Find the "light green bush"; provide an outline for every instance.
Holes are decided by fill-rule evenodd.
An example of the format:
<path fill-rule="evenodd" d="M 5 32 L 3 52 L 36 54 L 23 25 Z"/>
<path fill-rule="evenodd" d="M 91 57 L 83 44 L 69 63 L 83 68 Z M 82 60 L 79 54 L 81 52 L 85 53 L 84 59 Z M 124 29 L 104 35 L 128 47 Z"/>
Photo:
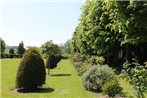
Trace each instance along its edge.
<path fill-rule="evenodd" d="M 115 78 L 115 74 L 112 68 L 108 67 L 108 65 L 97 65 L 90 67 L 82 76 L 82 81 L 83 85 L 85 88 L 85 89 L 93 91 L 102 91 L 102 89 L 101 89 L 104 84 L 108 81 L 114 78 Z"/>

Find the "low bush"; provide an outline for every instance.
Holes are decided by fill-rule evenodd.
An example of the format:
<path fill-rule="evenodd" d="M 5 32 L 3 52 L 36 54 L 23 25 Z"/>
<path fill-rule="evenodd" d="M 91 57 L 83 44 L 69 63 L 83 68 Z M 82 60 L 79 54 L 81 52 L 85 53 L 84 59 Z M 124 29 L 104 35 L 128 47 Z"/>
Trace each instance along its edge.
<path fill-rule="evenodd" d="M 86 59 L 86 55 L 82 55 L 79 53 L 75 53 L 77 54 L 72 55 L 70 58 L 71 61 L 73 65 L 74 65 L 79 62 L 80 62 L 84 63 Z"/>
<path fill-rule="evenodd" d="M 88 69 L 88 67 L 86 63 L 84 63 L 78 68 L 76 68 L 77 70 L 78 75 L 80 76 L 85 73 Z"/>
<path fill-rule="evenodd" d="M 0 54 L 1 56 L 1 58 L 22 58 L 23 55 L 21 54 Z"/>
<path fill-rule="evenodd" d="M 91 65 L 103 64 L 105 60 L 103 57 L 93 56 L 92 56 L 88 59 L 88 63 Z"/>
<path fill-rule="evenodd" d="M 113 79 L 113 80 L 108 81 L 103 85 L 102 89 L 105 94 L 108 94 L 109 97 L 114 97 L 118 94 L 121 94 L 122 92 L 122 86 L 121 88 L 117 79 Z"/>
<path fill-rule="evenodd" d="M 80 76 L 85 72 L 87 71 L 88 67 L 89 64 L 87 62 L 88 56 L 79 54 L 80 53 L 77 53 L 73 55 L 70 57 L 71 62 L 75 68 L 77 72 L 78 75 Z"/>
<path fill-rule="evenodd" d="M 115 78 L 115 75 L 114 70 L 109 67 L 107 66 L 109 65 L 94 65 L 96 66 L 91 66 L 82 76 L 82 81 L 83 85 L 85 88 L 86 89 L 92 91 L 102 91 L 102 86 L 108 81 Z"/>

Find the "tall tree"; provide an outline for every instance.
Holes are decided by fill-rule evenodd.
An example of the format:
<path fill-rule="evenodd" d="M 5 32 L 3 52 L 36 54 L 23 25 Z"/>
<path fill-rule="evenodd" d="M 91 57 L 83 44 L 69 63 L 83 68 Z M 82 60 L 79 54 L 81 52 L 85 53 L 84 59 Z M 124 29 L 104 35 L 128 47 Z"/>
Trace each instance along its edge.
<path fill-rule="evenodd" d="M 41 50 L 42 54 L 52 55 L 53 53 L 53 55 L 60 54 L 61 54 L 61 51 L 58 45 L 53 43 L 53 41 L 51 40 L 49 41 L 48 41 L 43 44 L 42 43 Z"/>
<path fill-rule="evenodd" d="M 3 39 L 0 37 L 0 54 L 3 53 L 6 48 L 6 45 Z"/>
<path fill-rule="evenodd" d="M 122 50 L 123 52 L 121 58 L 126 58 L 130 60 L 134 57 L 137 57 L 142 62 L 146 61 L 147 55 L 145 55 L 145 53 L 147 49 L 147 24 L 146 26 L 147 18 L 147 1 L 138 1 L 140 2 L 130 0 L 128 1 L 113 1 L 105 0 L 101 1 L 95 0 L 87 0 L 83 6 L 82 9 L 82 13 L 80 17 L 80 21 L 73 35 L 71 42 L 72 50 L 76 52 L 79 52 L 85 54 L 99 55 L 107 57 L 111 57 L 106 60 L 111 62 L 116 63 L 115 61 L 119 61 L 118 60 Z"/>
<path fill-rule="evenodd" d="M 25 50 L 23 40 L 20 44 L 19 42 L 18 50 L 18 54 L 24 54 Z"/>
<path fill-rule="evenodd" d="M 12 47 L 9 51 L 9 54 L 14 54 L 14 49 Z"/>
<path fill-rule="evenodd" d="M 12 58 L 13 58 L 14 50 L 12 47 L 9 51 L 9 57 Z"/>

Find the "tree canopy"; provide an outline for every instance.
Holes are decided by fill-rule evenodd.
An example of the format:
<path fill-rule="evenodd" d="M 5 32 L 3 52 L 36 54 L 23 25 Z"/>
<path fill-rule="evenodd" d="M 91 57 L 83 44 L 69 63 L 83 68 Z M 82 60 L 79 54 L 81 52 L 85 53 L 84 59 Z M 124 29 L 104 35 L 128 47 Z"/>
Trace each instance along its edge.
<path fill-rule="evenodd" d="M 72 51 L 77 52 L 84 54 L 97 55 L 108 57 L 110 57 L 111 61 L 111 62 L 116 61 L 118 61 L 119 56 L 124 59 L 129 59 L 130 61 L 133 57 L 137 57 L 142 62 L 147 60 L 147 55 L 145 55 L 145 54 L 147 47 L 147 17 L 147 1 L 138 1 L 140 2 L 130 0 L 128 1 L 113 1 L 105 0 L 101 1 L 95 0 L 87 0 L 81 9 L 82 9 L 82 13 L 80 17 L 80 21 L 75 30 L 73 34 L 73 36 L 71 40 L 71 45 Z"/>
<path fill-rule="evenodd" d="M 19 42 L 18 50 L 18 54 L 24 54 L 25 50 L 23 40 L 20 44 Z"/>
<path fill-rule="evenodd" d="M 51 40 L 49 41 L 48 41 L 43 44 L 42 43 L 41 50 L 42 54 L 52 55 L 52 54 L 56 55 L 57 54 L 61 54 L 61 51 L 58 45 L 53 43 L 53 41 Z"/>

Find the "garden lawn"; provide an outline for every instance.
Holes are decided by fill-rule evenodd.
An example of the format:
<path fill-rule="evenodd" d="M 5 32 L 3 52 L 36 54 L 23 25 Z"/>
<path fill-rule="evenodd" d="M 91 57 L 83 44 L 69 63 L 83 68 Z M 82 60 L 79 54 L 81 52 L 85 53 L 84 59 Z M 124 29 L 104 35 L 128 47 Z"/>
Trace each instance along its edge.
<path fill-rule="evenodd" d="M 96 95 L 90 92 L 85 90 L 82 85 L 81 82 L 79 75 L 78 77 L 75 70 L 71 64 L 69 60 L 62 60 L 62 61 L 58 63 L 58 67 L 54 69 L 51 70 L 51 76 L 47 75 L 46 76 L 46 84 L 42 87 L 47 88 L 43 91 L 38 93 L 20 93 L 16 92 L 15 87 L 15 82 L 17 69 L 20 61 L 20 59 L 1 59 L 2 67 L 1 66 L 2 72 L 2 77 L 1 82 L 2 86 L 1 91 L 2 89 L 2 98 L 96 98 Z"/>

